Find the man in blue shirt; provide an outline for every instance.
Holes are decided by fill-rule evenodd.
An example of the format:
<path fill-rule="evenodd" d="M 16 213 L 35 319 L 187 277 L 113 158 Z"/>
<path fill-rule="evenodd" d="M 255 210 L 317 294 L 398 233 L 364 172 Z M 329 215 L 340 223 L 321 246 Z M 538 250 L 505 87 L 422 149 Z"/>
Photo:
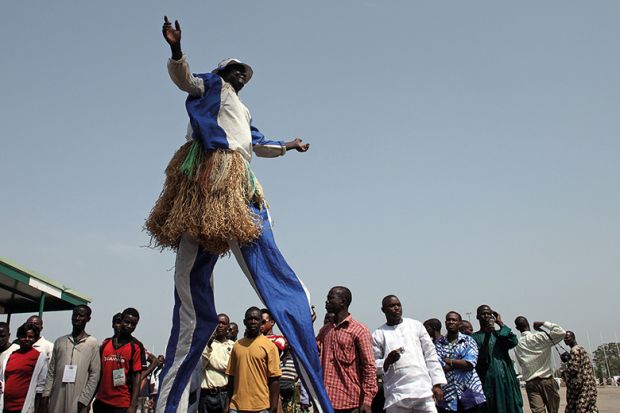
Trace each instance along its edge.
<path fill-rule="evenodd" d="M 435 343 L 436 349 L 446 377 L 447 383 L 443 388 L 444 392 L 444 399 L 440 406 L 440 412 L 458 412 L 477 413 L 486 401 L 481 382 L 475 369 L 478 357 L 478 348 L 476 342 L 470 337 L 458 331 L 462 320 L 460 313 L 452 311 L 445 316 L 446 335 L 439 338 Z"/>

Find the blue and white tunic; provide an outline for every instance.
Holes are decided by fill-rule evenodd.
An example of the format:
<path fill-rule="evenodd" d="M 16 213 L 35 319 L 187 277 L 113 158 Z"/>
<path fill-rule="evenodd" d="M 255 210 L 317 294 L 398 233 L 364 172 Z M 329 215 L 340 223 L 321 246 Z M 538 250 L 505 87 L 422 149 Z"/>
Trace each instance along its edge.
<path fill-rule="evenodd" d="M 450 342 L 446 337 L 440 337 L 435 343 L 437 351 L 442 367 L 445 366 L 444 359 L 464 360 L 471 364 L 472 368 L 470 370 L 460 369 L 451 370 L 446 373 L 447 384 L 443 386 L 444 396 L 444 400 L 441 407 L 451 411 L 457 411 L 459 403 L 466 409 L 470 409 L 476 406 L 480 405 L 486 401 L 481 382 L 475 368 L 478 357 L 478 346 L 473 338 L 459 332 L 458 337 L 454 342 Z"/>
<path fill-rule="evenodd" d="M 182 90 L 189 94 L 186 105 L 190 120 L 186 137 L 188 140 L 195 139 L 200 140 L 205 150 L 227 149 L 240 153 L 247 162 L 251 162 L 252 152 L 261 157 L 275 157 L 284 155 L 286 151 L 283 141 L 268 140 L 256 127 L 252 126 L 250 112 L 241 100 L 232 86 L 216 74 L 208 73 L 195 75 L 191 73 L 186 56 L 178 60 L 168 59 L 168 70 L 171 80 Z"/>

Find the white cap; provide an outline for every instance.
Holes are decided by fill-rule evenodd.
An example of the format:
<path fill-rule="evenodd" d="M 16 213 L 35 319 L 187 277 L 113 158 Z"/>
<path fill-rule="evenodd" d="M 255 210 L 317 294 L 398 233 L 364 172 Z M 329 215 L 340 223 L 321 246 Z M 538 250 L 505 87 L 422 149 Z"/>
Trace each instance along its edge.
<path fill-rule="evenodd" d="M 251 79 L 253 74 L 253 70 L 248 64 L 244 63 L 239 60 L 235 58 L 226 58 L 219 63 L 216 68 L 212 70 L 212 73 L 217 74 L 223 70 L 229 65 L 234 64 L 241 65 L 245 70 L 246 79 L 245 82 L 247 83 Z"/>

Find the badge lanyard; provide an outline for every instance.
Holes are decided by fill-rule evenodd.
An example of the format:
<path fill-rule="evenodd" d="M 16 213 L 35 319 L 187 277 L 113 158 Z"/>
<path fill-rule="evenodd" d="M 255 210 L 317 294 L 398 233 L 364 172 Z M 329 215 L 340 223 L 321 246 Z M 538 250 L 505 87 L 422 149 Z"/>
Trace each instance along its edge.
<path fill-rule="evenodd" d="M 77 365 L 73 363 L 74 352 L 77 344 L 79 344 L 79 342 L 76 343 L 71 336 L 70 340 L 72 344 L 72 349 L 71 353 L 70 364 L 65 365 L 63 373 L 62 382 L 65 383 L 75 383 L 77 374 Z"/>
<path fill-rule="evenodd" d="M 114 338 L 112 342 L 113 349 L 116 357 L 116 361 L 118 366 L 118 369 L 113 370 L 112 373 L 113 384 L 115 388 L 116 387 L 126 385 L 126 381 L 125 370 L 122 364 L 121 360 L 121 355 L 117 351 L 116 347 L 114 345 Z"/>

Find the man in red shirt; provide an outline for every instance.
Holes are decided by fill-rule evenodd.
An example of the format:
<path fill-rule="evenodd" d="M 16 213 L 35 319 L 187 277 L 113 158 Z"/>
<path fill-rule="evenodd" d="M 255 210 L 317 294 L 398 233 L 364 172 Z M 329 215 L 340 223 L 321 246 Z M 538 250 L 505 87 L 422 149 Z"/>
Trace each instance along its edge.
<path fill-rule="evenodd" d="M 288 346 L 286 339 L 281 335 L 275 335 L 273 329 L 276 323 L 268 309 L 264 308 L 261 311 L 261 316 L 262 318 L 260 328 L 260 332 L 267 338 L 275 344 L 279 351 L 279 355 L 281 359 L 284 353 Z"/>
<path fill-rule="evenodd" d="M 328 323 L 322 327 L 317 338 L 321 353 L 321 361 L 325 386 L 329 397 L 336 413 L 370 413 L 372 400 L 377 392 L 376 367 L 372 347 L 372 340 L 371 335 L 367 327 L 353 319 L 348 310 L 352 297 L 351 292 L 347 287 L 337 286 L 329 291 L 325 305 L 327 311 L 335 314 L 333 322 Z"/>
<path fill-rule="evenodd" d="M 132 335 L 139 320 L 139 312 L 133 308 L 128 308 L 123 311 L 122 316 L 121 326 L 118 334 L 103 341 L 101 347 L 101 376 L 99 387 L 93 407 L 94 413 L 135 413 L 136 409 L 139 390 L 139 382 L 143 365 L 142 360 L 142 347 Z"/>

